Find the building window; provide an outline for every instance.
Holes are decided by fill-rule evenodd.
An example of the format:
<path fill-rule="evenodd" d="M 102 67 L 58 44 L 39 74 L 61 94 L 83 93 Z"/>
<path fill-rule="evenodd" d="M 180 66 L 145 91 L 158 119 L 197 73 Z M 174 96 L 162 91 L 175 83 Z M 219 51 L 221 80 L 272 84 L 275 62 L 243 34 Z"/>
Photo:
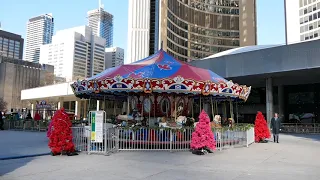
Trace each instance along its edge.
<path fill-rule="evenodd" d="M 309 21 L 312 21 L 312 15 L 309 15 Z"/>
<path fill-rule="evenodd" d="M 304 14 L 307 14 L 307 9 L 304 9 Z"/>
<path fill-rule="evenodd" d="M 314 38 L 318 37 L 318 33 L 315 33 L 314 36 Z"/>

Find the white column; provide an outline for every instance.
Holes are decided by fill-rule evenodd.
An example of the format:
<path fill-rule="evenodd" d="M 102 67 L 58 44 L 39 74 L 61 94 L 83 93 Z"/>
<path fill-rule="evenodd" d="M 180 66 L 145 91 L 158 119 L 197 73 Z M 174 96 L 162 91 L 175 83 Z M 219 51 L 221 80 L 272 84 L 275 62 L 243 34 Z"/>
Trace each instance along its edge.
<path fill-rule="evenodd" d="M 32 103 L 31 106 L 31 116 L 33 119 L 34 115 L 34 103 Z"/>
<path fill-rule="evenodd" d="M 100 107 L 99 108 L 100 102 L 101 101 L 97 100 L 97 107 L 96 105 L 97 109 L 95 110 L 99 111 Z"/>
<path fill-rule="evenodd" d="M 63 106 L 63 98 L 59 98 L 58 101 L 58 109 L 62 108 Z"/>
<path fill-rule="evenodd" d="M 43 119 L 47 118 L 46 117 L 46 114 L 45 116 L 46 112 L 46 109 L 43 109 Z"/>
<path fill-rule="evenodd" d="M 78 116 L 78 101 L 76 99 L 75 104 L 75 115 Z"/>
<path fill-rule="evenodd" d="M 273 93 L 272 78 L 267 78 L 266 81 L 266 103 L 267 121 L 270 128 L 270 123 L 271 119 L 273 116 L 274 111 L 273 108 Z"/>

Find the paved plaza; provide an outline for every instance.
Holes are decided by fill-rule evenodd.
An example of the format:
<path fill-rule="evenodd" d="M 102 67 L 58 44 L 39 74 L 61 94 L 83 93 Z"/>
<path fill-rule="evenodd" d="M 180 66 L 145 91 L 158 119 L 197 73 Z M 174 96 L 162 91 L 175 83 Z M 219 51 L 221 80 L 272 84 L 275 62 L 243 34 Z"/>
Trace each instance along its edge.
<path fill-rule="evenodd" d="M 189 152 L 178 152 L 174 153 L 166 152 L 119 152 L 110 156 L 96 155 L 88 155 L 82 154 L 78 156 L 59 156 L 55 157 L 49 156 L 44 156 L 11 160 L 4 160 L 0 161 L 0 180 L 29 180 L 33 179 L 40 180 L 53 180 L 60 179 L 65 180 L 98 179 L 123 180 L 127 179 L 132 180 L 154 180 L 167 179 L 182 180 L 213 179 L 222 180 L 226 179 L 230 180 L 234 179 L 241 180 L 265 180 L 269 179 L 276 180 L 293 180 L 298 179 L 319 180 L 320 174 L 320 158 L 319 154 L 320 142 L 320 136 L 316 135 L 306 135 L 302 136 L 286 135 L 281 135 L 280 143 L 253 144 L 248 148 L 235 148 L 208 155 L 202 156 L 193 155 Z M 14 154 L 21 153 L 17 148 L 22 147 L 25 154 L 28 148 L 31 152 L 33 144 L 38 152 L 45 151 L 46 142 L 42 141 L 36 143 L 36 137 L 33 142 L 27 141 L 22 137 L 20 141 L 10 139 L 10 137 L 4 137 L 5 133 L 0 132 L 1 140 L 1 155 L 5 154 L 3 149 L 9 150 L 13 150 Z M 30 146 L 23 146 L 24 143 L 31 143 Z M 12 134 L 12 137 L 17 138 L 18 137 Z M 34 136 L 44 140 L 37 135 Z M 21 146 L 16 145 L 15 143 L 21 144 Z M 9 149 L 8 146 L 14 146 Z"/>

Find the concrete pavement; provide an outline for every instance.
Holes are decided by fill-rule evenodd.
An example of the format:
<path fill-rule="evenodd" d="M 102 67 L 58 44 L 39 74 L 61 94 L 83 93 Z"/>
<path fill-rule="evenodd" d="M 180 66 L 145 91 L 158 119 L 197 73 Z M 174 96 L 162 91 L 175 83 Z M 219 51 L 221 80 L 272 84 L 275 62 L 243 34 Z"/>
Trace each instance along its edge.
<path fill-rule="evenodd" d="M 119 152 L 110 156 L 94 155 L 64 156 L 59 156 L 55 157 L 49 156 L 0 161 L 0 180 L 23 180 L 38 179 L 51 180 L 60 179 L 65 180 L 98 179 L 122 180 L 127 179 L 138 180 L 155 180 L 166 179 L 170 180 L 206 179 L 230 180 L 234 179 L 247 180 L 262 180 L 267 179 L 278 180 L 299 180 L 303 179 L 314 180 L 318 180 L 320 176 L 320 158 L 319 153 L 320 143 L 320 139 L 317 135 L 300 137 L 288 135 L 281 135 L 279 144 L 274 143 L 258 144 L 254 144 L 247 148 L 236 148 L 217 152 L 211 155 L 200 156 L 194 155 L 189 152 L 179 152 L 175 153 L 163 152 Z"/>
<path fill-rule="evenodd" d="M 48 147 L 48 139 L 45 132 L 35 132 L 13 131 L 0 131 L 0 159 L 5 158 L 9 158 L 21 156 L 30 156 L 40 154 L 49 153 L 50 151 Z"/>

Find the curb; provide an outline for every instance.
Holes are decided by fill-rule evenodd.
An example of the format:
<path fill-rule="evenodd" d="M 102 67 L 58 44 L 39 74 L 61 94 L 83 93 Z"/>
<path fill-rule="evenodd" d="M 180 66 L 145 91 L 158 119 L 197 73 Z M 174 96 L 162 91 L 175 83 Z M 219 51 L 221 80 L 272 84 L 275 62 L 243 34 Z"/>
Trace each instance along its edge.
<path fill-rule="evenodd" d="M 26 155 L 15 156 L 7 157 L 0 158 L 0 160 L 10 160 L 17 159 L 28 158 L 40 156 L 50 155 L 52 153 L 42 153 L 40 154 Z"/>

